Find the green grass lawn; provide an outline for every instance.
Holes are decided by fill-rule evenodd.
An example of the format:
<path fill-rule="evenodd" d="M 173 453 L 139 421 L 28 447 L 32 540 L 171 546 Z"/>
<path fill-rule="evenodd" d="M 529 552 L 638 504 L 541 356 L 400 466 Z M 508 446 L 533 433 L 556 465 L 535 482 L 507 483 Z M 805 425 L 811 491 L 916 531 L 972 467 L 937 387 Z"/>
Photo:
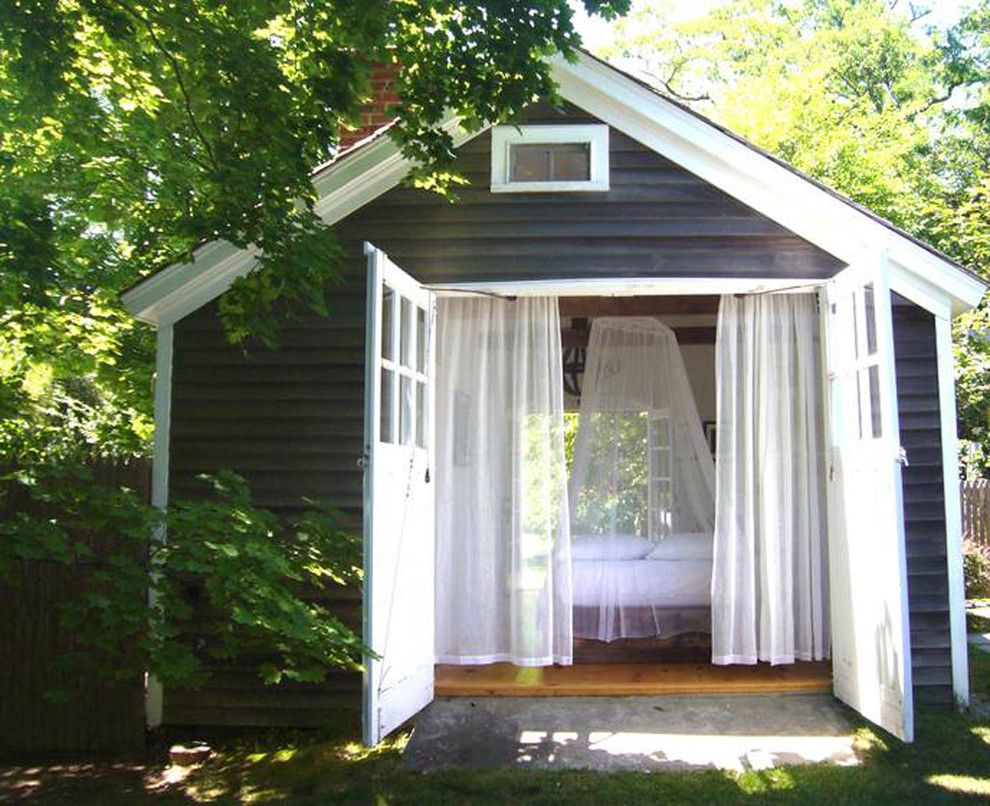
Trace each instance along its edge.
<path fill-rule="evenodd" d="M 491 770 L 414 774 L 400 769 L 403 736 L 369 752 L 351 738 L 327 736 L 317 742 L 312 735 L 299 734 L 295 740 L 284 734 L 225 747 L 214 761 L 194 772 L 184 783 L 186 794 L 197 799 L 228 798 L 264 800 L 282 798 L 316 802 L 367 803 L 637 803 L 651 801 L 829 803 L 936 803 L 970 799 L 976 802 L 990 800 L 990 715 L 919 714 L 916 743 L 907 746 L 862 724 L 858 729 L 858 743 L 866 763 L 859 767 L 803 766 L 740 774 L 715 772 L 623 773 L 609 774 L 571 771 Z M 990 654 L 974 653 L 971 660 L 974 694 L 990 699 Z"/>
<path fill-rule="evenodd" d="M 162 765 L 151 762 L 125 791 L 114 790 L 114 776 L 106 776 L 102 788 L 59 788 L 57 779 L 45 785 L 45 769 L 29 770 L 42 783 L 34 791 L 55 801 L 130 803 L 144 788 L 144 799 L 168 802 L 288 801 L 294 803 L 427 804 L 439 803 L 608 803 L 685 802 L 710 803 L 900 803 L 987 802 L 990 798 L 990 710 L 975 708 L 973 713 L 919 713 L 916 743 L 907 746 L 861 723 L 856 734 L 864 764 L 858 767 L 800 766 L 740 774 L 720 772 L 599 773 L 572 771 L 548 772 L 514 769 L 413 773 L 401 769 L 401 753 L 407 736 L 400 736 L 371 751 L 361 747 L 350 731 L 273 733 L 219 743 L 216 756 L 180 781 L 162 782 Z M 974 652 L 970 658 L 974 696 L 990 701 L 990 654 Z M 0 801 L 9 793 L 20 768 L 0 769 Z"/>

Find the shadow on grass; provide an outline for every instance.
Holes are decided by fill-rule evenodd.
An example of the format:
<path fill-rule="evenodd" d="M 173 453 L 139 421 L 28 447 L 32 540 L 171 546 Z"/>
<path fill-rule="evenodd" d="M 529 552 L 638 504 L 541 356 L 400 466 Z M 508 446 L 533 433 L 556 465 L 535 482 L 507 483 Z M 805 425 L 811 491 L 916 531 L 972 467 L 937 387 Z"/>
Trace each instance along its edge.
<path fill-rule="evenodd" d="M 321 732 L 276 732 L 237 738 L 215 738 L 216 757 L 177 780 L 173 769 L 170 784 L 163 783 L 162 755 L 135 762 L 0 766 L 0 800 L 64 803 L 209 802 L 372 803 L 376 804 L 439 803 L 632 804 L 649 802 L 834 804 L 845 803 L 984 803 L 990 801 L 990 708 L 977 706 L 973 715 L 950 713 L 920 713 L 915 744 L 906 745 L 861 722 L 857 728 L 858 748 L 866 763 L 857 767 L 806 765 L 737 774 L 717 771 L 602 774 L 582 771 L 545 771 L 514 769 L 453 770 L 423 774 L 402 769 L 402 754 L 408 734 L 400 735 L 371 750 L 361 747 L 354 726 L 341 725 Z M 990 655 L 974 654 L 970 661 L 975 696 L 990 697 Z"/>
<path fill-rule="evenodd" d="M 151 761 L 140 760 L 111 762 L 98 760 L 47 762 L 32 764 L 0 765 L 0 802 L 26 801 L 32 803 L 73 804 L 131 804 L 145 801 L 150 797 L 159 797 L 166 801 L 180 802 L 185 799 L 177 792 L 170 792 L 163 786 L 162 773 L 164 766 L 162 759 Z"/>
<path fill-rule="evenodd" d="M 917 743 L 908 746 L 864 726 L 858 729 L 859 746 L 867 761 L 860 767 L 809 765 L 738 774 L 715 771 L 607 774 L 579 771 L 539 771 L 514 769 L 452 770 L 425 774 L 413 773 L 400 768 L 405 735 L 369 751 L 351 737 L 277 737 L 224 749 L 214 761 L 192 773 L 183 784 L 185 794 L 196 801 L 221 800 L 398 804 L 415 803 L 637 803 L 651 801 L 739 803 L 758 802 L 803 803 L 893 803 L 986 802 L 990 792 L 990 723 L 957 714 L 925 714 L 919 719 Z"/>

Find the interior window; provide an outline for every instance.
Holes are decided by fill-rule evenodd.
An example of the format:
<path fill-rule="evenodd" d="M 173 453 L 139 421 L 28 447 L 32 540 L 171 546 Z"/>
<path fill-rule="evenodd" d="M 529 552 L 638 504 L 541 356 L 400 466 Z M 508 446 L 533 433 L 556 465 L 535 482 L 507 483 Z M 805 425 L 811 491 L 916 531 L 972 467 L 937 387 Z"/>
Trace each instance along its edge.
<path fill-rule="evenodd" d="M 669 418 L 663 414 L 652 414 L 648 424 L 649 470 L 649 535 L 653 538 L 670 534 L 673 526 L 673 487 L 671 454 L 672 450 L 670 425 Z"/>

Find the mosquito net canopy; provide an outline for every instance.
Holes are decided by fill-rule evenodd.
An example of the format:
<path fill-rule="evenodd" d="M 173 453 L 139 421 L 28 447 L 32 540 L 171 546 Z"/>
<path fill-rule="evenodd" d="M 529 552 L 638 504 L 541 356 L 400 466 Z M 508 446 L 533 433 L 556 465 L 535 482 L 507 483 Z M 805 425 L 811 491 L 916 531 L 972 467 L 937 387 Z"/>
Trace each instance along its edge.
<path fill-rule="evenodd" d="M 674 332 L 662 323 L 650 318 L 598 318 L 592 322 L 581 395 L 579 423 L 575 438 L 570 497 L 572 531 L 575 536 L 617 538 L 606 542 L 619 546 L 625 536 L 637 536 L 658 543 L 676 535 L 701 533 L 711 540 L 715 516 L 714 466 Z"/>

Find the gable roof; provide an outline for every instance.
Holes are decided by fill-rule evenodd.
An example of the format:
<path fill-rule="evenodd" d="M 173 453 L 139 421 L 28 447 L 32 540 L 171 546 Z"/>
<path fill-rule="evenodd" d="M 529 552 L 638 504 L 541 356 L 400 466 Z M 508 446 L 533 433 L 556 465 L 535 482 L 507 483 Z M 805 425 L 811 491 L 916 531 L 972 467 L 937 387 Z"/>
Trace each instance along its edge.
<path fill-rule="evenodd" d="M 782 159 L 692 108 L 688 105 L 666 94 L 647 82 L 629 73 L 618 69 L 590 53 L 583 53 L 586 57 L 612 70 L 619 72 L 629 80 L 662 98 L 668 103 L 697 118 L 708 126 L 716 129 L 726 136 L 775 163 L 889 229 L 896 234 L 907 239 L 986 285 L 985 278 L 927 242 L 910 233 L 826 184 L 793 166 Z"/>
<path fill-rule="evenodd" d="M 977 305 L 987 287 L 984 279 L 917 238 L 683 104 L 672 99 L 642 81 L 582 51 L 574 63 L 557 56 L 552 65 L 561 96 L 848 264 L 884 253 L 923 297 L 930 295 L 946 300 L 952 311 L 958 312 Z M 134 316 L 154 324 L 176 321 L 223 293 L 235 280 L 255 267 L 257 249 L 240 249 L 222 240 L 198 245 L 191 263 L 174 264 L 146 277 L 121 294 L 122 301 Z M 388 135 L 389 122 L 312 172 L 317 195 L 316 212 L 331 225 L 398 184 L 411 167 Z M 453 115 L 443 125 L 458 146 L 489 128 L 469 133 L 461 129 Z"/>

